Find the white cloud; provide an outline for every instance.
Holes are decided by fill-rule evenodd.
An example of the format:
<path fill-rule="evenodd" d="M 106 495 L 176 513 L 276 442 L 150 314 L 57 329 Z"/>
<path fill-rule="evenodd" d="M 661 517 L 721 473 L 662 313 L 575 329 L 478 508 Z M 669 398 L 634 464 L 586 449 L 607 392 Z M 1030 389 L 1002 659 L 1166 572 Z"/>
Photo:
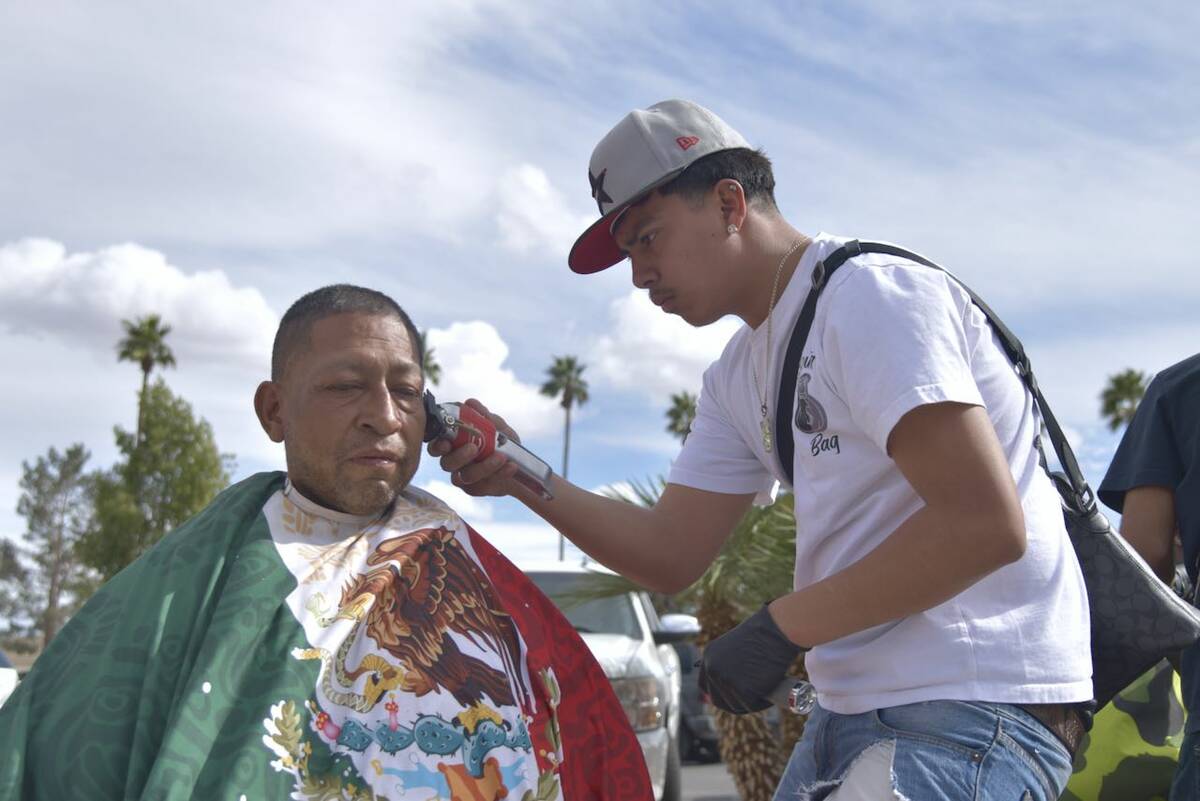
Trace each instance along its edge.
<path fill-rule="evenodd" d="M 1147 326 L 1134 330 L 1091 330 L 1063 335 L 1052 340 L 1029 339 L 1024 343 L 1044 394 L 1060 423 L 1086 432 L 1100 420 L 1100 396 L 1109 376 L 1129 367 L 1154 373 L 1197 352 L 1200 347 L 1200 322 L 1187 324 L 1169 323 L 1157 326 Z"/>
<path fill-rule="evenodd" d="M 494 512 L 492 504 L 489 500 L 472 496 L 447 481 L 435 479 L 426 482 L 421 488 L 437 497 L 444 502 L 468 523 L 475 526 L 493 519 Z"/>
<path fill-rule="evenodd" d="M 84 258 L 146 271 L 156 292 L 174 287 L 172 344 L 182 362 L 166 379 L 214 424 L 219 444 L 246 460 L 282 463 L 258 429 L 248 403 L 274 327 L 237 288 L 258 287 L 280 310 L 303 289 L 345 278 L 391 291 L 431 324 L 486 318 L 492 331 L 437 352 L 448 372 L 443 399 L 478 395 L 530 435 L 560 435 L 562 411 L 535 392 L 547 354 L 569 349 L 591 364 L 593 420 L 620 420 L 621 443 L 586 425 L 579 432 L 598 460 L 633 461 L 632 448 L 668 455 L 678 448 L 661 430 L 668 394 L 699 389 L 700 374 L 736 325 L 694 330 L 627 295 L 627 269 L 580 280 L 563 267 L 566 249 L 591 212 L 584 167 L 595 141 L 630 108 L 671 96 L 697 97 L 774 157 L 781 209 L 799 228 L 897 240 L 953 267 L 1014 323 L 1048 329 L 1123 300 L 1136 319 L 1119 335 L 1098 319 L 1066 336 L 1023 337 L 1059 414 L 1087 439 L 1104 376 L 1127 365 L 1154 370 L 1194 348 L 1200 332 L 1185 323 L 1200 289 L 1189 249 L 1169 245 L 1192 226 L 1200 173 L 1194 8 L 1152 0 L 1148 11 L 1117 2 L 1040 4 L 987 1 L 932 13 L 916 1 L 853 0 L 832 10 L 701 4 L 684 16 L 675 7 L 616 0 L 596 8 L 481 0 L 392 6 L 174 3 L 168 15 L 117 4 L 98 15 L 83 5 L 22 3 L 0 25 L 0 62 L 0 107 L 19 110 L 0 125 L 0 243 L 39 234 L 69 245 L 25 240 L 9 246 L 24 266 Z M 114 422 L 131 427 L 137 369 L 114 361 L 119 319 L 164 301 L 139 277 L 118 272 L 82 291 L 66 278 L 0 293 L 0 383 L 10 388 L 0 446 L 8 470 L 47 446 L 83 439 L 102 460 Z M 184 272 L 153 253 L 98 247 L 126 240 L 152 244 L 180 263 L 219 266 L 223 273 Z M 460 346 L 488 362 L 460 376 L 450 350 Z M 608 382 L 638 399 L 610 415 Z M 1150 312 L 1169 300 L 1176 311 L 1174 328 Z M 839 45 L 849 34 L 861 45 L 851 61 Z M 0 490 L 0 525 L 16 499 Z M 469 297 L 446 301 L 447 287 L 470 287 Z M 595 475 L 633 475 L 609 464 Z M 706 70 L 684 70 L 702 54 Z"/>
<path fill-rule="evenodd" d="M 575 240 L 595 219 L 595 215 L 573 215 L 562 193 L 552 185 L 544 170 L 531 164 L 523 164 L 507 172 L 501 179 L 499 195 L 500 208 L 496 215 L 501 244 L 512 251 L 523 254 L 539 251 L 566 255 Z"/>
<path fill-rule="evenodd" d="M 672 459 L 679 454 L 681 443 L 676 437 L 665 432 L 662 427 L 640 426 L 636 429 L 624 428 L 589 434 L 590 439 L 596 442 L 613 448 Z M 660 420 L 665 420 L 665 415 L 657 418 L 652 417 L 650 422 L 656 423 Z"/>
<path fill-rule="evenodd" d="M 427 344 L 435 350 L 434 356 L 442 369 L 442 381 L 435 389 L 440 401 L 460 401 L 470 398 L 478 398 L 493 412 L 503 417 L 523 439 L 559 431 L 562 423 L 561 409 L 555 400 L 540 394 L 537 386 L 524 383 L 505 364 L 509 355 L 509 348 L 493 325 L 482 321 L 455 322 L 446 329 L 431 328 L 426 334 Z"/>
<path fill-rule="evenodd" d="M 677 316 L 665 314 L 652 304 L 644 291 L 634 290 L 611 304 L 607 333 L 599 337 L 590 357 L 597 373 L 618 388 L 641 392 L 656 404 L 666 403 L 672 393 L 683 391 L 699 393 L 704 371 L 721 353 L 725 345 L 741 323 L 733 318 L 725 318 L 703 328 L 694 328 Z"/>
<path fill-rule="evenodd" d="M 93 454 L 88 468 L 107 468 L 118 456 L 113 437 L 113 425 L 134 430 L 140 371 L 135 365 L 116 363 L 115 334 L 102 336 L 93 346 L 77 338 L 48 337 L 38 342 L 26 336 L 0 336 L 0 360 L 5 397 L 4 414 L 0 427 L 0 536 L 23 530 L 24 523 L 14 515 L 20 461 L 31 461 L 52 446 L 62 449 L 77 441 L 84 444 Z M 191 362 L 182 358 L 178 368 L 163 374 L 172 391 L 190 403 L 194 414 L 207 420 L 212 426 L 217 447 L 236 456 L 235 480 L 258 470 L 284 468 L 283 447 L 270 442 L 259 426 L 251 404 L 256 383 L 267 375 L 265 367 L 260 373 L 250 368 Z"/>
<path fill-rule="evenodd" d="M 112 351 L 122 332 L 120 321 L 151 313 L 159 314 L 171 329 L 168 342 L 179 360 L 226 365 L 232 362 L 259 369 L 269 366 L 270 349 L 278 319 L 256 288 L 234 286 L 222 271 L 186 272 L 168 263 L 163 253 L 133 244 L 111 246 L 92 253 L 68 254 L 63 244 L 43 239 L 27 239 L 0 246 L 0 316 L 9 332 L 63 340 L 77 346 Z"/>
<path fill-rule="evenodd" d="M 24 109 L 0 130 L 0 231 L 9 236 L 41 231 L 62 238 L 111 239 L 113 230 L 138 241 L 213 242 L 236 248 L 309 248 L 348 237 L 379 237 L 385 230 L 460 244 L 492 219 L 505 168 L 527 161 L 549 129 L 569 129 L 571 121 L 558 115 L 560 100 L 494 69 L 480 52 L 494 35 L 526 57 L 561 49 L 543 25 L 496 1 L 297 8 L 271 3 L 251 8 L 182 2 L 167 16 L 116 8 L 101 17 L 79 9 L 30 7 L 8 15 L 0 31 L 0 51 L 24 54 L 1 65 L 0 107 Z M 579 23 L 556 13 L 561 27 L 577 30 Z"/>
<path fill-rule="evenodd" d="M 479 533 L 519 568 L 526 568 L 536 564 L 557 561 L 560 535 L 554 528 L 541 521 L 527 522 L 489 523 L 476 527 Z M 564 545 L 564 561 L 573 564 L 581 564 L 585 554 L 567 539 Z"/>
<path fill-rule="evenodd" d="M 256 469 L 281 469 L 284 464 L 282 447 L 268 441 L 251 407 L 256 384 L 268 375 L 271 342 L 278 319 L 257 289 L 237 286 L 221 271 L 188 272 L 169 263 L 162 253 L 134 244 L 111 246 L 92 252 L 68 253 L 63 244 L 45 239 L 27 239 L 0 245 L 0 360 L 4 363 L 5 385 L 17 388 L 7 396 L 5 421 L 0 425 L 0 452 L 9 466 L 34 458 L 52 445 L 60 448 L 82 441 L 93 454 L 91 467 L 106 467 L 118 457 L 112 434 L 113 425 L 133 429 L 140 376 L 137 366 L 116 361 L 116 346 L 123 332 L 119 321 L 157 312 L 172 329 L 166 341 L 176 355 L 177 367 L 161 373 L 173 391 L 192 405 L 193 413 L 211 423 L 218 448 L 237 457 L 236 479 Z M 7 511 L 16 503 L 14 482 L 0 486 L 0 507 Z M 17 528 L 21 524 L 0 512 L 0 528 Z"/>
<path fill-rule="evenodd" d="M 1200 272 L 1189 268 L 1186 248 L 1154 248 L 1152 242 L 1167 241 L 1190 226 L 1200 171 L 1196 166 L 1195 147 L 1144 148 L 1093 134 L 1063 135 L 1054 143 L 1016 152 L 978 152 L 944 164 L 904 163 L 893 156 L 848 149 L 826 141 L 817 180 L 823 184 L 836 173 L 844 178 L 829 189 L 825 213 L 841 219 L 824 219 L 840 233 L 888 239 L 920 251 L 955 272 L 993 304 L 1018 306 L 1025 311 L 1047 309 L 1070 299 L 1078 306 L 1102 304 L 1116 294 L 1149 296 L 1165 285 L 1186 296 L 1200 294 Z M 1114 199 L 1114 188 L 1119 186 L 1123 201 Z M 861 191 L 876 184 L 880 191 Z"/>
<path fill-rule="evenodd" d="M 1065 437 L 1072 450 L 1078 453 L 1084 445 L 1085 441 L 1083 433 L 1077 428 L 1067 425 L 1062 425 L 1061 427 Z"/>

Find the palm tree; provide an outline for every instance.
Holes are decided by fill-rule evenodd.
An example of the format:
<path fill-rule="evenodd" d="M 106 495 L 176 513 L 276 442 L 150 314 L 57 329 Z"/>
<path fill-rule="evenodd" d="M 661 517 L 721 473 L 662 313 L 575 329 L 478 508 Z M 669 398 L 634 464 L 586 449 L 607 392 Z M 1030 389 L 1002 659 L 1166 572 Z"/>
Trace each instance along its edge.
<path fill-rule="evenodd" d="M 419 332 L 421 349 L 423 354 L 422 371 L 427 382 L 433 385 L 439 384 L 442 373 L 441 366 L 434 356 L 435 350 L 427 345 L 427 331 Z"/>
<path fill-rule="evenodd" d="M 132 321 L 122 319 L 125 336 L 118 342 L 118 361 L 131 361 L 138 365 L 142 372 L 142 382 L 139 397 L 137 426 L 135 443 L 140 443 L 143 426 L 143 410 L 150 375 L 155 366 L 172 367 L 176 364 L 172 351 L 165 343 L 166 336 L 171 332 L 171 326 L 163 325 L 161 317 L 157 314 L 151 314 Z"/>
<path fill-rule="evenodd" d="M 722 635 L 755 612 L 762 604 L 791 591 L 795 550 L 795 526 L 792 494 L 785 494 L 769 507 L 756 507 L 747 512 L 704 575 L 696 583 L 674 598 L 681 606 L 695 608 L 701 627 L 698 646 Z M 770 801 L 793 748 L 803 732 L 804 717 L 785 712 L 781 715 L 779 735 L 773 734 L 763 714 L 737 715 L 717 710 L 714 715 L 719 734 L 721 755 L 736 785 L 741 801 Z M 628 492 L 612 491 L 609 496 L 644 506 L 653 506 L 666 483 L 661 477 L 655 483 L 632 482 Z M 591 588 L 594 597 L 627 591 L 637 585 L 619 577 L 598 576 Z M 802 656 L 789 671 L 795 676 L 805 677 Z"/>
<path fill-rule="evenodd" d="M 568 474 L 568 467 L 571 411 L 574 406 L 581 406 L 589 400 L 587 383 L 582 376 L 585 366 L 573 356 L 556 356 L 547 371 L 548 378 L 539 389 L 542 394 L 554 398 L 560 398 L 560 404 L 564 409 L 565 417 L 562 467 L 562 475 L 565 480 Z M 565 546 L 563 536 L 559 536 L 559 560 L 563 561 Z"/>
<path fill-rule="evenodd" d="M 1145 393 L 1148 376 L 1143 372 L 1130 368 L 1109 376 L 1108 382 L 1100 396 L 1101 404 L 1101 415 L 1108 423 L 1111 431 L 1115 431 L 1132 420 L 1137 407 Z"/>
<path fill-rule="evenodd" d="M 689 392 L 683 391 L 671 395 L 671 405 L 666 414 L 668 421 L 666 428 L 668 432 L 680 438 L 681 442 L 685 442 L 696 414 L 697 402 L 697 397 Z"/>
<path fill-rule="evenodd" d="M 554 398 L 559 398 L 565 413 L 564 438 L 562 468 L 562 474 L 565 479 L 568 473 L 569 446 L 571 411 L 573 407 L 583 405 L 589 399 L 587 382 L 581 376 L 586 367 L 573 356 L 554 357 L 552 365 L 546 370 L 548 377 L 539 390 L 542 394 Z"/>

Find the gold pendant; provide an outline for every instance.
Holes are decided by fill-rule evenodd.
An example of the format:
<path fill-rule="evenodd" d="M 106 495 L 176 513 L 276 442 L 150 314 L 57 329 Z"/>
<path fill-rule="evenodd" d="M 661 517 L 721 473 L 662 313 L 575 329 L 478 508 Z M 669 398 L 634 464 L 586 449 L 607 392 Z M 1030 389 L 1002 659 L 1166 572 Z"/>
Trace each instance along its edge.
<path fill-rule="evenodd" d="M 772 435 L 768 421 L 764 418 L 761 422 L 761 427 L 764 450 L 769 453 L 772 452 L 773 446 L 773 440 Z"/>

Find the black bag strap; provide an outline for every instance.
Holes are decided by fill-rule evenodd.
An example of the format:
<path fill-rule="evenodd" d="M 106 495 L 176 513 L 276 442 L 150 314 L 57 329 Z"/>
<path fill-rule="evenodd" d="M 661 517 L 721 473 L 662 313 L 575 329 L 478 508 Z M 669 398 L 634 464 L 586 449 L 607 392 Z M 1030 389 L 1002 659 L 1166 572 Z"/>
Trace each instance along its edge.
<path fill-rule="evenodd" d="M 999 337 L 1002 345 L 1021 379 L 1032 395 L 1060 464 L 1065 472 L 1073 497 L 1067 499 L 1079 513 L 1088 514 L 1095 508 L 1095 496 L 1083 476 L 1074 453 L 1043 395 L 1031 367 L 1030 361 L 1020 341 L 995 313 L 976 293 L 939 265 L 920 255 L 891 244 L 850 240 L 816 265 L 813 272 L 811 288 L 793 329 L 783 364 L 777 402 L 775 440 L 781 465 L 790 483 L 794 481 L 794 443 L 792 431 L 792 417 L 796 385 L 801 357 L 814 319 L 817 303 L 830 278 L 847 260 L 865 253 L 878 253 L 900 257 L 946 273 L 957 282 L 984 314 Z M 1042 449 L 1039 436 L 1037 446 Z"/>

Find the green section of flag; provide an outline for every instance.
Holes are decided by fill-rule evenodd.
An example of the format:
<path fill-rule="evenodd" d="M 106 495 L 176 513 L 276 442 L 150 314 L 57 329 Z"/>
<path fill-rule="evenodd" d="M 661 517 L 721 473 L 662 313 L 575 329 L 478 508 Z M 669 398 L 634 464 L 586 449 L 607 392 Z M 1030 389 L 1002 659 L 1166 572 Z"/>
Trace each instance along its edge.
<path fill-rule="evenodd" d="M 259 474 L 226 490 L 207 508 L 106 584 L 58 635 L 0 713 L 0 801 L 62 801 L 66 799 L 246 799 L 287 798 L 295 788 L 295 775 L 271 767 L 276 755 L 263 742 L 272 708 L 290 702 L 291 737 L 298 731 L 313 773 L 335 773 L 331 780 L 364 786 L 346 760 L 336 760 L 310 728 L 309 701 L 316 687 L 318 664 L 290 658 L 291 649 L 307 646 L 303 630 L 284 601 L 296 582 L 279 558 L 261 510 L 268 498 L 283 485 L 283 473 Z"/>

